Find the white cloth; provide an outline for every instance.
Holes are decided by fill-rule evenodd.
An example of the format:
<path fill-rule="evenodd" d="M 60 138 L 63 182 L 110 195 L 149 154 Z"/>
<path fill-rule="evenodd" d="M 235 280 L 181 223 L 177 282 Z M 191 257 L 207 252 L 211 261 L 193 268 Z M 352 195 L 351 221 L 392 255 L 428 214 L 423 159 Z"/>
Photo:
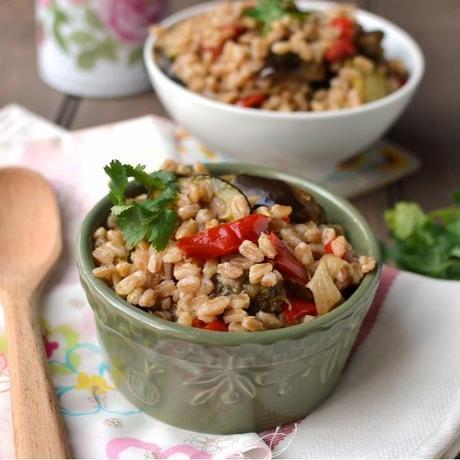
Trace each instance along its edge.
<path fill-rule="evenodd" d="M 353 357 L 336 391 L 324 404 L 299 424 L 297 434 L 284 453 L 287 457 L 298 458 L 434 458 L 441 457 L 449 446 L 456 442 L 460 429 L 460 288 L 460 282 L 435 280 L 401 271 L 396 278 L 388 294 L 372 331 Z M 455 456 L 458 452 L 449 450 L 448 455 Z"/>

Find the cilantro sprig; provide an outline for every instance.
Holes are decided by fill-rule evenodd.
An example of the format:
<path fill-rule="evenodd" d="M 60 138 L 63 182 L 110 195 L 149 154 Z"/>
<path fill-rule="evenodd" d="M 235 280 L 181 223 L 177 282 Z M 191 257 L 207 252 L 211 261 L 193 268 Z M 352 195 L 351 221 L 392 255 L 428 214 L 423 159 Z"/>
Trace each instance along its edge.
<path fill-rule="evenodd" d="M 256 7 L 249 8 L 244 11 L 244 15 L 251 17 L 261 24 L 263 33 L 269 32 L 272 23 L 277 20 L 286 15 L 294 16 L 300 19 L 306 18 L 309 14 L 308 12 L 304 12 L 298 9 L 293 0 L 258 0 Z"/>
<path fill-rule="evenodd" d="M 145 173 L 145 166 L 141 165 L 134 166 L 122 163 L 114 159 L 110 164 L 105 166 L 104 171 L 110 178 L 109 186 L 110 190 L 109 196 L 113 204 L 111 211 L 116 218 L 117 224 L 123 234 L 127 247 L 131 248 L 144 239 L 150 242 L 158 250 L 164 249 L 175 227 L 177 216 L 176 212 L 170 208 L 176 198 L 178 191 L 177 179 L 174 173 L 160 170 L 151 174 Z M 130 179 L 133 179 L 145 188 L 148 194 L 148 198 L 139 203 L 129 200 L 125 193 Z"/>
<path fill-rule="evenodd" d="M 386 224 L 390 231 L 393 239 L 393 244 L 385 249 L 387 258 L 392 259 L 402 268 L 436 278 L 460 280 L 460 195 L 458 191 L 454 196 L 455 205 L 449 207 L 438 209 L 428 213 L 424 212 L 418 204 L 413 202 L 400 202 L 392 209 L 386 211 L 384 216 Z"/>

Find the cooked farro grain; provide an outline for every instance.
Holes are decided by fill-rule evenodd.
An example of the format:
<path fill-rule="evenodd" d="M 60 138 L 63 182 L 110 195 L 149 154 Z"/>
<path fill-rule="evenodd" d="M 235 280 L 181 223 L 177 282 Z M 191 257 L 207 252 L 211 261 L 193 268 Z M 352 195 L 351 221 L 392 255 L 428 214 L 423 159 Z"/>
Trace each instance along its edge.
<path fill-rule="evenodd" d="M 249 270 L 249 279 L 250 283 L 254 284 L 259 283 L 264 275 L 273 271 L 273 265 L 270 263 L 259 263 L 251 266 Z"/>
<path fill-rule="evenodd" d="M 195 293 L 200 288 L 201 284 L 201 280 L 199 276 L 192 275 L 188 275 L 177 282 L 177 288 L 179 292 L 190 293 Z"/>
<path fill-rule="evenodd" d="M 198 318 L 201 319 L 205 317 L 207 318 L 210 316 L 214 317 L 214 316 L 222 314 L 225 310 L 230 304 L 230 298 L 223 296 L 219 296 L 212 299 L 208 300 L 199 306 L 197 313 Z M 202 320 L 206 321 L 205 319 Z"/>
<path fill-rule="evenodd" d="M 142 271 L 139 270 L 124 278 L 117 284 L 116 289 L 117 294 L 121 296 L 126 296 L 131 293 L 134 289 L 138 287 L 142 287 L 145 283 L 146 277 Z"/>
<path fill-rule="evenodd" d="M 260 279 L 260 285 L 264 287 L 273 287 L 278 283 L 278 279 L 277 275 L 273 272 L 268 272 L 263 275 Z"/>
<path fill-rule="evenodd" d="M 234 321 L 236 322 L 231 322 L 228 326 L 228 331 L 231 332 L 245 332 L 246 330 L 241 324 L 240 322 Z"/>
<path fill-rule="evenodd" d="M 270 203 L 270 208 L 258 204 L 265 191 L 253 197 L 251 210 L 243 192 L 224 181 L 210 184 L 220 178 L 203 176 L 204 167 L 186 168 L 175 162 L 166 162 L 167 170 L 183 174 L 178 181 L 179 190 L 172 208 L 177 212 L 177 220 L 164 247 L 158 248 L 144 238 L 131 248 L 125 242 L 122 230 L 113 219 L 108 219 L 107 228 L 101 227 L 93 232 L 94 246 L 92 254 L 95 263 L 94 276 L 103 280 L 128 302 L 160 318 L 187 326 L 238 332 L 249 331 L 253 332 L 290 326 L 286 313 L 297 295 L 307 295 L 308 302 L 314 297 L 320 314 L 324 314 L 339 303 L 344 293 L 359 284 L 364 276 L 375 268 L 376 263 L 373 257 L 356 255 L 340 226 L 324 223 L 321 217 L 298 220 L 295 210 L 300 201 L 295 206 L 285 203 Z M 283 262 L 283 251 L 274 244 L 276 236 L 284 241 L 285 249 L 293 253 L 289 263 L 297 264 L 296 273 L 305 273 L 305 283 L 301 290 L 292 292 L 293 281 Z M 148 198 L 148 194 L 143 194 L 130 201 L 142 204 Z M 301 316 L 296 323 L 311 321 L 315 316 Z M 193 245 L 202 243 L 204 253 L 194 252 Z M 233 244 L 231 251 L 221 253 L 228 240 Z M 221 226 L 214 234 L 205 230 L 214 226 Z M 313 198 L 308 196 L 309 209 L 316 205 Z M 254 228 L 245 227 L 250 220 Z M 211 234 L 219 235 L 213 241 Z M 226 177 L 231 183 L 233 177 Z M 212 253 L 217 247 L 218 253 Z"/>
<path fill-rule="evenodd" d="M 173 295 L 176 291 L 176 286 L 173 280 L 164 280 L 159 284 L 157 288 L 157 292 L 160 297 L 169 297 Z"/>
<path fill-rule="evenodd" d="M 295 247 L 294 253 L 296 257 L 301 263 L 307 267 L 311 265 L 314 261 L 313 253 L 309 245 L 304 242 L 299 242 Z"/>
<path fill-rule="evenodd" d="M 138 305 L 141 307 L 146 308 L 150 308 L 154 306 L 155 304 L 157 295 L 153 289 L 150 288 L 145 290 L 142 294 L 139 299 Z"/>
<path fill-rule="evenodd" d="M 125 277 L 132 273 L 134 266 L 128 262 L 124 261 L 118 263 L 115 267 L 118 273 L 121 277 Z"/>
<path fill-rule="evenodd" d="M 264 261 L 264 256 L 263 252 L 259 249 L 257 245 L 251 241 L 247 240 L 244 240 L 239 247 L 240 254 L 251 261 L 256 263 Z"/>
<path fill-rule="evenodd" d="M 110 281 L 111 279 L 113 267 L 112 265 L 104 265 L 94 268 L 93 273 L 96 277 Z"/>
<path fill-rule="evenodd" d="M 181 280 L 188 276 L 199 276 L 201 272 L 201 267 L 194 263 L 189 261 L 181 262 L 175 264 L 173 272 L 174 276 L 177 280 Z"/>
<path fill-rule="evenodd" d="M 243 269 L 229 262 L 225 262 L 220 264 L 219 264 L 217 268 L 217 273 L 223 276 L 228 278 L 235 279 L 241 277 L 243 274 Z"/>
<path fill-rule="evenodd" d="M 244 329 L 251 332 L 256 331 L 260 331 L 264 329 L 262 322 L 257 319 L 253 316 L 248 316 L 242 320 L 241 324 Z"/>
<path fill-rule="evenodd" d="M 272 259 L 276 256 L 276 250 L 273 245 L 271 241 L 269 236 L 267 234 L 263 233 L 264 234 L 261 234 L 258 240 L 258 245 L 264 256 L 269 258 Z"/>
<path fill-rule="evenodd" d="M 139 302 L 142 295 L 144 291 L 144 289 L 140 287 L 136 288 L 129 293 L 126 300 L 130 303 L 134 305 L 139 305 Z"/>
<path fill-rule="evenodd" d="M 192 322 L 193 318 L 192 315 L 188 312 L 183 312 L 178 316 L 177 321 L 178 323 L 183 325 L 186 326 L 192 326 Z"/>
<path fill-rule="evenodd" d="M 272 313 L 268 313 L 263 311 L 259 311 L 256 315 L 256 319 L 260 321 L 266 330 L 267 329 L 276 329 L 282 327 L 282 323 L 278 317 L 276 315 Z"/>
<path fill-rule="evenodd" d="M 163 262 L 161 254 L 159 254 L 155 249 L 149 257 L 148 263 L 147 266 L 149 272 L 154 273 L 159 273 L 162 267 Z"/>
<path fill-rule="evenodd" d="M 105 240 L 106 238 L 107 231 L 104 227 L 100 227 L 94 232 L 93 237 L 96 240 Z"/>
<path fill-rule="evenodd" d="M 182 252 L 178 247 L 174 246 L 169 246 L 171 247 L 166 248 L 163 254 L 163 262 L 166 263 L 177 263 L 183 260 L 183 256 L 184 256 Z"/>
<path fill-rule="evenodd" d="M 104 243 L 104 245 L 97 247 L 93 250 L 92 254 L 94 258 L 98 263 L 108 265 L 113 263 L 115 256 L 115 254 L 113 250 L 105 245 Z"/>
<path fill-rule="evenodd" d="M 283 219 L 287 219 L 291 214 L 292 212 L 292 207 L 290 206 L 286 206 L 275 204 L 270 208 L 271 216 L 275 218 Z"/>
<path fill-rule="evenodd" d="M 195 203 L 191 204 L 188 204 L 179 208 L 178 208 L 177 212 L 180 218 L 183 220 L 189 219 L 195 217 L 200 208 L 199 204 Z"/>

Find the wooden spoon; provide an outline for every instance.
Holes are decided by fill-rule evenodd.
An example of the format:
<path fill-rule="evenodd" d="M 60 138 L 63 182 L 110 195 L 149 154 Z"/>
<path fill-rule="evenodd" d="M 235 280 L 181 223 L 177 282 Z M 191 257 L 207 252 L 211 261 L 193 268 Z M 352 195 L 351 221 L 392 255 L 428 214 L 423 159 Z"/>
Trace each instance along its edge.
<path fill-rule="evenodd" d="M 44 279 L 57 260 L 62 249 L 61 230 L 59 212 L 55 196 L 49 184 L 38 174 L 30 170 L 12 167 L 0 169 L 0 302 L 4 307 L 7 331 L 9 369 L 11 384 L 11 398 L 16 454 L 18 458 L 70 458 L 71 454 L 67 442 L 63 422 L 60 416 L 53 386 L 47 371 L 46 357 L 38 317 L 38 301 L 40 287 Z"/>

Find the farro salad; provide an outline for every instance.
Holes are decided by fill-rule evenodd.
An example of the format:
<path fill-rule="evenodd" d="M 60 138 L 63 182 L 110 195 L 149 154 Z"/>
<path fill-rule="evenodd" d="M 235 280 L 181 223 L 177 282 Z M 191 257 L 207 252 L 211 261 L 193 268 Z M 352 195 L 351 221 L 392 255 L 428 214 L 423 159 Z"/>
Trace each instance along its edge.
<path fill-rule="evenodd" d="M 384 33 L 378 30 L 365 31 L 359 23 L 352 6 L 340 6 L 325 12 L 319 11 L 303 12 L 298 9 L 292 0 L 224 1 L 203 14 L 186 19 L 167 29 L 159 27 L 152 29 L 156 37 L 155 58 L 162 69 L 172 78 L 193 91 L 214 99 L 239 106 L 278 111 L 322 111 L 355 107 L 381 98 L 403 86 L 409 76 L 403 62 L 386 58 L 382 44 Z"/>
<path fill-rule="evenodd" d="M 204 165 L 197 164 L 191 167 L 167 160 L 160 171 L 148 175 L 142 166 L 132 167 L 113 160 L 105 169 L 110 178 L 110 196 L 113 206 L 105 226 L 95 230 L 93 256 L 95 267 L 92 274 L 104 281 L 127 302 L 163 319 L 206 330 L 237 332 L 275 329 L 310 321 L 333 310 L 356 289 L 365 274 L 374 270 L 377 261 L 372 257 L 356 254 L 340 226 L 328 222 L 324 211 L 311 195 L 282 181 L 244 174 L 220 177 L 211 175 Z M 132 198 L 126 197 L 126 188 L 131 177 L 143 187 L 144 192 Z"/>

